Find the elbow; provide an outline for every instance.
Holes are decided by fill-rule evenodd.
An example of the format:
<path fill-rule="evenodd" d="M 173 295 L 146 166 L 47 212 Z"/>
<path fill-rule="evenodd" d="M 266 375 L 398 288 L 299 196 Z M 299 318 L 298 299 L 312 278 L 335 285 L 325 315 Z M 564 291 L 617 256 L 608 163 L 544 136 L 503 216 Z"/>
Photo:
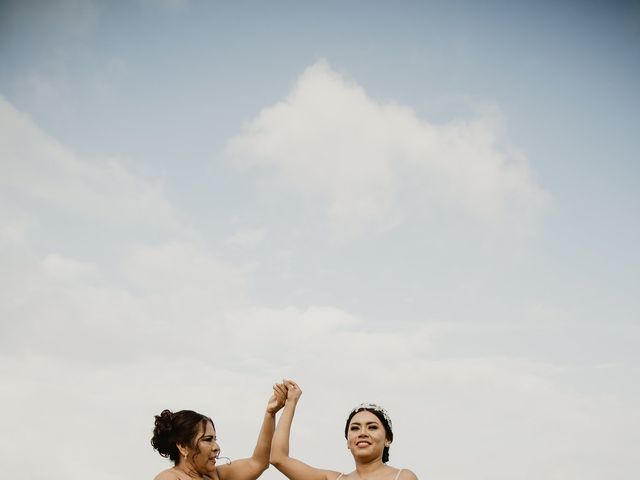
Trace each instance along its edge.
<path fill-rule="evenodd" d="M 256 479 L 269 468 L 269 463 L 268 459 L 263 459 L 253 458 L 251 462 L 251 474 L 249 478 Z"/>
<path fill-rule="evenodd" d="M 278 454 L 272 453 L 270 456 L 269 463 L 278 469 L 282 464 L 282 456 Z"/>
<path fill-rule="evenodd" d="M 264 458 L 266 459 L 261 459 L 255 463 L 255 468 L 258 473 L 258 476 L 268 469 L 269 465 L 269 459 Z"/>

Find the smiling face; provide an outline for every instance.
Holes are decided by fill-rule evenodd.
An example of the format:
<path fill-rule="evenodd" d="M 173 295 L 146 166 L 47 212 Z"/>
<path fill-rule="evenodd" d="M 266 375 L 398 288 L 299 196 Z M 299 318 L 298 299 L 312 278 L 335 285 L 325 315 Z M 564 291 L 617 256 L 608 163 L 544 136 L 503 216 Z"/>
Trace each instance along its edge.
<path fill-rule="evenodd" d="M 364 410 L 354 414 L 349 423 L 347 431 L 347 439 L 348 447 L 355 459 L 361 459 L 382 458 L 383 452 L 388 443 L 384 426 L 377 416 L 371 412 Z"/>
<path fill-rule="evenodd" d="M 193 469 L 200 474 L 207 474 L 215 471 L 216 460 L 220 450 L 216 437 L 216 433 L 211 422 L 206 422 L 204 429 L 200 426 L 192 447 L 188 448 L 187 461 Z"/>

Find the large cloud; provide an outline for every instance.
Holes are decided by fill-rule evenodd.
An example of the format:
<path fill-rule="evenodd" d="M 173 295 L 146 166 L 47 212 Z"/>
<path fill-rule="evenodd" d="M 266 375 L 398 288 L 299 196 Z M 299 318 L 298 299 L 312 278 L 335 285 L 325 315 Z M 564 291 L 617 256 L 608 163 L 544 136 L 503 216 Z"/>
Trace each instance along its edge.
<path fill-rule="evenodd" d="M 453 208 L 475 218 L 488 219 L 500 218 L 515 208 L 517 215 L 527 215 L 544 201 L 545 194 L 532 180 L 526 161 L 521 155 L 499 146 L 499 123 L 494 116 L 470 122 L 452 122 L 440 126 L 420 119 L 410 108 L 392 103 L 382 103 L 373 99 L 359 86 L 334 72 L 325 61 L 319 61 L 303 73 L 286 99 L 261 111 L 228 146 L 229 157 L 242 165 L 267 167 L 274 170 L 298 191 L 325 199 L 327 218 L 341 235 L 354 235 L 371 226 L 388 225 L 411 209 L 421 210 L 437 207 Z"/>
<path fill-rule="evenodd" d="M 98 218 L 113 224 L 124 224 L 141 223 L 169 228 L 177 227 L 179 223 L 174 209 L 164 194 L 161 183 L 142 181 L 130 173 L 115 158 L 103 161 L 83 159 L 40 130 L 30 117 L 20 112 L 0 96 L 0 158 L 2 162 L 2 172 L 0 184 L 7 194 L 27 195 L 68 211 L 79 213 L 91 218 Z"/>
<path fill-rule="evenodd" d="M 567 478 L 627 480 L 637 447 L 639 426 L 634 404 L 626 399 L 571 388 L 574 372 L 549 364 L 519 358 L 446 355 L 443 339 L 448 330 L 438 324 L 397 322 L 392 330 L 384 330 L 350 312 L 333 306 L 281 307 L 252 306 L 245 302 L 245 270 L 224 261 L 199 242 L 176 241 L 132 248 L 113 269 L 56 254 L 40 256 L 29 250 L 19 217 L 14 219 L 0 254 L 21 259 L 6 273 L 12 281 L 4 283 L 0 296 L 3 392 L 0 404 L 9 414 L 0 437 L 5 471 L 11 476 L 85 478 L 89 471 L 102 480 L 150 477 L 169 465 L 152 451 L 148 443 L 153 415 L 164 408 L 193 408 L 214 416 L 224 452 L 233 458 L 249 455 L 271 383 L 286 375 L 298 379 L 305 391 L 291 441 L 293 454 L 317 466 L 350 471 L 353 465 L 341 436 L 347 409 L 363 400 L 383 403 L 392 413 L 396 434 L 392 451 L 392 464 L 413 469 L 419 476 L 456 480 L 475 476 L 500 479 Z M 36 435 L 55 439 L 34 463 L 24 445 Z M 263 479 L 276 480 L 282 476 L 271 468 Z M 112 269 L 128 286 L 116 286 Z M 625 465 L 625 471 L 616 471 L 616 465 Z"/>
<path fill-rule="evenodd" d="M 424 327 L 401 326 L 393 333 L 367 328 L 365 321 L 333 307 L 311 307 L 306 309 L 242 308 L 227 312 L 215 328 L 207 329 L 186 320 L 164 334 L 175 341 L 166 343 L 163 355 L 147 356 L 101 368 L 34 355 L 17 359 L 2 358 L 5 394 L 1 404 L 13 414 L 6 420 L 0 442 L 7 457 L 5 467 L 10 472 L 26 471 L 35 478 L 47 474 L 69 478 L 83 478 L 84 473 L 95 468 L 97 479 L 150 477 L 169 464 L 153 453 L 148 443 L 153 416 L 163 408 L 193 408 L 214 416 L 224 453 L 235 459 L 250 453 L 270 384 L 285 375 L 293 375 L 305 389 L 293 430 L 292 454 L 314 465 L 346 471 L 354 468 L 341 435 L 348 409 L 362 401 L 376 401 L 388 407 L 394 421 L 395 436 L 390 463 L 413 469 L 420 476 L 455 480 L 472 477 L 501 479 L 568 478 L 627 480 L 640 472 L 631 470 L 638 445 L 638 421 L 634 405 L 623 399 L 577 391 L 567 386 L 572 372 L 543 363 L 511 358 L 437 358 L 430 347 L 435 333 Z M 56 441 L 40 455 L 40 461 L 30 465 L 22 445 L 35 434 L 55 436 Z M 151 321 L 146 329 L 124 330 L 136 338 L 139 346 L 153 334 Z M 276 480 L 282 476 L 272 468 L 264 475 L 265 480 Z M 99 430 L 98 446 L 85 440 Z M 175 338 L 180 329 L 187 332 L 188 342 Z M 122 356 L 122 346 L 114 345 L 112 356 Z M 39 405 L 33 398 L 46 398 L 46 404 Z M 616 465 L 625 465 L 625 471 L 616 471 Z M 79 457 L 69 460 L 69 451 Z"/>
<path fill-rule="evenodd" d="M 6 245 L 0 251 L 6 275 L 0 282 L 0 344 L 4 351 L 17 355 L 36 353 L 67 361 L 78 361 L 100 365 L 130 362 L 142 357 L 164 357 L 172 349 L 180 350 L 182 358 L 201 359 L 209 355 L 206 349 L 190 349 L 195 336 L 214 340 L 218 331 L 228 330 L 225 312 L 238 306 L 245 293 L 246 271 L 228 263 L 197 243 L 175 241 L 155 246 L 133 248 L 120 265 L 113 265 L 111 273 L 100 265 L 54 254 L 39 257 L 26 246 Z M 113 270 L 127 281 L 115 282 L 111 277 Z"/>

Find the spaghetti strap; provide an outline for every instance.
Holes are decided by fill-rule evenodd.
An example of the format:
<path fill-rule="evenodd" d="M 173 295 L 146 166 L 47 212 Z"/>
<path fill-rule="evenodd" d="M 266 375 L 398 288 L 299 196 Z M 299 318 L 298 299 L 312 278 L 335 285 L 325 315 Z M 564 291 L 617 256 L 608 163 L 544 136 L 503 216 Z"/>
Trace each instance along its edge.
<path fill-rule="evenodd" d="M 343 476 L 343 473 L 340 473 L 340 474 L 337 478 L 336 480 L 340 480 Z"/>
<path fill-rule="evenodd" d="M 400 469 L 396 475 L 394 479 L 394 480 L 398 480 L 399 477 L 401 472 L 404 470 L 402 469 Z"/>

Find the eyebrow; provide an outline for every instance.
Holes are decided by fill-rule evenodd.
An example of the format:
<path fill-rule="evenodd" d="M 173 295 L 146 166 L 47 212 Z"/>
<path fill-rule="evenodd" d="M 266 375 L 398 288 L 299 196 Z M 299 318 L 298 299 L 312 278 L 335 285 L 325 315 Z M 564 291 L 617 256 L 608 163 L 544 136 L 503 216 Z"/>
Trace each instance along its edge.
<path fill-rule="evenodd" d="M 370 422 L 366 422 L 366 425 L 380 425 L 380 422 L 372 421 L 368 421 Z M 356 425 L 360 426 L 362 424 L 359 422 L 351 422 L 350 426 L 351 425 Z"/>

